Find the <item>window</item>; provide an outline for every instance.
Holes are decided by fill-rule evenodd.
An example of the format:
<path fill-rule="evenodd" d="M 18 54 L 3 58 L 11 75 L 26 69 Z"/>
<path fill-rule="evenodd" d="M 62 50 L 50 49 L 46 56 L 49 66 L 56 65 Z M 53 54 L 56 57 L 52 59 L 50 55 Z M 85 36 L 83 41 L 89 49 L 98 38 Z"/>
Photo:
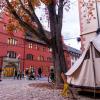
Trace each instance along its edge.
<path fill-rule="evenodd" d="M 33 46 L 33 44 L 31 43 L 29 43 L 29 48 L 32 48 Z"/>
<path fill-rule="evenodd" d="M 41 61 L 44 61 L 44 57 L 42 55 L 41 57 Z"/>
<path fill-rule="evenodd" d="M 11 45 L 16 45 L 17 44 L 17 40 L 13 38 L 8 38 L 8 44 Z"/>
<path fill-rule="evenodd" d="M 6 30 L 6 24 L 4 24 L 3 29 L 4 30 Z"/>
<path fill-rule="evenodd" d="M 28 59 L 26 60 L 33 60 L 33 55 L 31 54 L 27 54 L 26 58 Z"/>
<path fill-rule="evenodd" d="M 86 54 L 84 60 L 87 59 L 91 58 L 90 57 L 90 49 L 89 49 Z"/>
<path fill-rule="evenodd" d="M 39 47 L 36 43 L 35 48 L 37 50 L 39 50 Z"/>
<path fill-rule="evenodd" d="M 53 61 L 52 58 L 53 57 L 47 57 L 47 61 Z"/>
<path fill-rule="evenodd" d="M 46 51 L 46 47 L 43 47 L 43 52 L 45 52 Z"/>
<path fill-rule="evenodd" d="M 16 58 L 16 52 L 14 51 L 8 51 L 7 53 L 7 57 L 12 58 Z"/>
<path fill-rule="evenodd" d="M 38 57 L 39 62 L 40 61 L 44 61 L 44 57 L 40 55 Z"/>
<path fill-rule="evenodd" d="M 96 58 L 100 58 L 100 53 L 96 48 L 95 50 L 95 56 Z"/>
<path fill-rule="evenodd" d="M 48 51 L 51 52 L 52 52 L 52 48 L 48 48 Z"/>

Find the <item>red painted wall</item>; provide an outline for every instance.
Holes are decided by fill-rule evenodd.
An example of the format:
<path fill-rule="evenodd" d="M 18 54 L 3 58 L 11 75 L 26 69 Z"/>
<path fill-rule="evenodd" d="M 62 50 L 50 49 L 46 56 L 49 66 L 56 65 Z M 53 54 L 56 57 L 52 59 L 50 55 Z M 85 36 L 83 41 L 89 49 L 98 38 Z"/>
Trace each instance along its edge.
<path fill-rule="evenodd" d="M 18 56 L 20 53 L 20 58 L 19 56 L 20 61 L 20 65 L 21 69 L 25 69 L 31 67 L 29 66 L 33 66 L 36 72 L 37 75 L 37 71 L 38 67 L 41 67 L 43 71 L 43 75 L 46 76 L 48 75 L 49 70 L 50 66 L 54 65 L 53 64 L 52 61 L 47 61 L 47 57 L 51 57 L 52 55 L 50 51 L 49 52 L 48 47 L 45 46 L 47 45 L 43 45 L 38 43 L 32 42 L 33 44 L 33 48 L 29 48 L 29 46 L 28 48 L 29 42 L 24 39 L 24 33 L 20 32 L 17 31 L 12 38 L 16 39 L 17 41 L 17 45 L 13 46 L 15 45 L 9 45 L 8 42 L 8 38 L 12 37 L 7 33 L 7 32 L 4 26 L 7 24 L 8 18 L 6 15 L 3 15 L 4 17 L 0 19 L 0 66 L 2 66 L 2 60 L 4 56 L 7 56 L 7 51 L 15 51 L 17 54 Z M 71 55 L 67 53 L 69 52 L 65 51 L 65 56 L 68 67 L 69 69 L 71 66 Z M 29 54 L 27 53 L 32 54 L 34 55 L 34 59 L 32 60 L 27 60 L 26 58 L 26 54 Z M 39 55 L 42 55 L 44 57 L 44 61 L 39 61 L 38 58 Z M 35 45 L 38 45 L 39 49 L 37 50 L 36 51 Z M 47 48 L 46 49 L 46 51 L 43 51 L 43 47 Z"/>

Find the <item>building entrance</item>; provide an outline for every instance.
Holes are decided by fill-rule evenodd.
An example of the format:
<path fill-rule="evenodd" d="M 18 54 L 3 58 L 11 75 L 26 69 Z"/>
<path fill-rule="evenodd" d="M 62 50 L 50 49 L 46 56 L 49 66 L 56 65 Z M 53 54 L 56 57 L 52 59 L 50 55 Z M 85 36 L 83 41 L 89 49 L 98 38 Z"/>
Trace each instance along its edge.
<path fill-rule="evenodd" d="M 3 69 L 3 75 L 6 77 L 10 77 L 14 76 L 14 71 L 17 67 L 15 63 L 8 63 L 8 65 L 6 65 Z"/>
<path fill-rule="evenodd" d="M 19 59 L 11 58 L 4 57 L 3 60 L 3 73 L 4 77 L 10 77 L 14 76 L 14 71 L 20 69 L 20 60 Z"/>

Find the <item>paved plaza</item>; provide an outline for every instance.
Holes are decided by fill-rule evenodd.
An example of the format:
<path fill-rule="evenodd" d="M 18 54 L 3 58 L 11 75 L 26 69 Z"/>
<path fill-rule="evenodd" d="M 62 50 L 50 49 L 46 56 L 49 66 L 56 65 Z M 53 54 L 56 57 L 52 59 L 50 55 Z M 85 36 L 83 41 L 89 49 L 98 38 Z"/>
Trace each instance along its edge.
<path fill-rule="evenodd" d="M 25 79 L 20 80 L 8 79 L 3 79 L 2 83 L 1 81 L 0 84 L 0 100 L 73 100 L 72 98 L 68 98 L 70 99 L 61 96 L 60 94 L 61 90 L 59 88 L 58 90 L 54 89 L 49 89 L 45 87 L 41 87 L 31 86 L 28 84 L 43 83 L 47 83 L 47 80 L 46 79 L 34 80 L 23 80 Z M 76 100 L 95 100 L 97 99 L 90 98 L 83 96 L 79 96 L 78 94 L 77 98 L 79 98 Z M 99 98 L 98 100 L 100 100 Z"/>

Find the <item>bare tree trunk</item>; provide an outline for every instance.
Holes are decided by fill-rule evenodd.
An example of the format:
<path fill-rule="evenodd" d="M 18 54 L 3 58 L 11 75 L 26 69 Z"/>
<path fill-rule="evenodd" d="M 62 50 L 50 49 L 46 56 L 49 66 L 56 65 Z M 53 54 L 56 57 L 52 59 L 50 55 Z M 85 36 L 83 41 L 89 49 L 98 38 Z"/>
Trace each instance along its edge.
<path fill-rule="evenodd" d="M 58 50 L 58 49 L 54 47 L 58 46 L 54 43 L 52 43 L 52 52 L 54 64 L 55 71 L 56 79 L 56 85 L 58 86 L 61 82 L 61 75 L 60 77 L 61 69 L 60 62 Z M 55 40 L 52 41 L 55 42 Z"/>
<path fill-rule="evenodd" d="M 67 68 L 65 62 L 63 49 L 61 48 L 62 46 L 62 44 L 59 44 L 57 47 L 57 44 L 52 44 L 52 48 L 53 52 L 52 50 L 54 61 L 55 71 L 56 75 L 55 73 L 56 77 L 56 85 L 57 87 L 63 82 L 61 77 L 61 73 L 64 72 L 64 74 L 67 70 Z M 55 41 L 54 39 L 53 41 Z M 59 43 L 59 42 L 58 41 L 58 43 Z M 56 48 L 55 49 L 55 47 L 56 47 Z"/>
<path fill-rule="evenodd" d="M 64 53 L 62 39 L 61 33 L 62 25 L 62 20 L 61 20 L 63 12 L 62 11 L 61 13 L 62 9 L 60 10 L 59 15 L 59 16 L 56 15 L 55 4 L 52 4 L 48 6 L 50 20 L 50 24 L 52 39 L 52 43 L 51 41 L 52 45 L 51 45 L 53 52 L 52 50 L 54 60 L 54 64 L 56 72 L 56 85 L 58 85 L 62 83 L 61 72 L 65 72 L 64 73 L 68 70 L 67 69 L 65 61 Z M 59 19 L 59 23 L 58 21 Z"/>

